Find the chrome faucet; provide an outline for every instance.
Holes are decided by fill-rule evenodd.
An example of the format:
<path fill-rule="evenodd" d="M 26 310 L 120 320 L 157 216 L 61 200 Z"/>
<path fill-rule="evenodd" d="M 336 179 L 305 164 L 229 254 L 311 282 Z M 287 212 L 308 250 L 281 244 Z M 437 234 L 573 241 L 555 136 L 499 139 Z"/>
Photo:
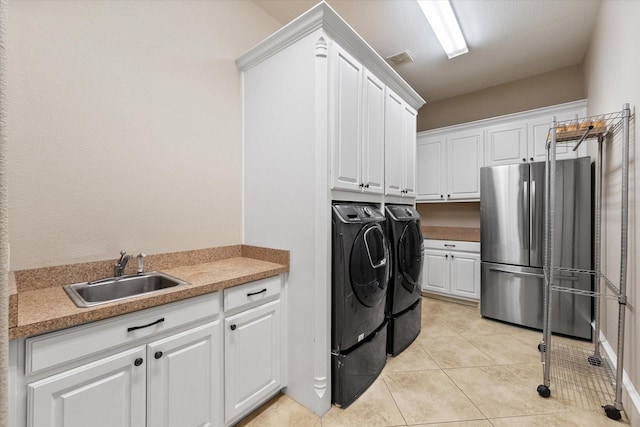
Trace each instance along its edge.
<path fill-rule="evenodd" d="M 127 255 L 125 250 L 120 251 L 120 256 L 119 260 L 115 263 L 114 271 L 114 275 L 115 277 L 119 277 L 123 275 L 124 271 L 125 268 L 129 260 L 132 256 L 133 255 Z"/>
<path fill-rule="evenodd" d="M 143 274 L 144 272 L 144 259 L 146 256 L 147 255 L 143 253 L 139 253 L 137 256 L 137 273 L 139 274 Z"/>

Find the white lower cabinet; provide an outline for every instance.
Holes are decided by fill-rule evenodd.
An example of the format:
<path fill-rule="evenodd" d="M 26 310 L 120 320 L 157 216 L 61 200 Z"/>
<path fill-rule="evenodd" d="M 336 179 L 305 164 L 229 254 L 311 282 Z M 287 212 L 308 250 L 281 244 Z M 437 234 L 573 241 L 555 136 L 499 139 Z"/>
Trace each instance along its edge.
<path fill-rule="evenodd" d="M 26 339 L 25 365 L 35 378 L 32 382 L 27 376 L 27 425 L 31 427 L 50 426 L 54 427 L 119 426 L 131 427 L 194 426 L 218 426 L 222 424 L 222 351 L 220 296 L 213 294 L 100 322 Z M 92 352 L 75 363 L 60 359 L 47 364 L 42 361 L 46 354 L 78 354 L 88 349 Z M 132 347 L 118 352 L 118 348 Z M 49 369 L 56 372 L 48 376 Z"/>
<path fill-rule="evenodd" d="M 283 276 L 276 276 L 224 290 L 224 317 L 221 293 L 214 293 L 109 319 L 28 338 L 13 340 L 10 346 L 11 427 L 197 427 L 212 427 L 232 424 L 267 400 L 284 386 L 282 291 Z"/>
<path fill-rule="evenodd" d="M 218 352 L 221 341 L 220 321 L 218 320 L 148 344 L 146 351 L 148 376 L 147 381 L 147 408 L 148 420 L 147 425 L 155 427 L 194 426 L 213 426 L 217 424 L 221 409 L 219 384 L 222 365 Z"/>
<path fill-rule="evenodd" d="M 475 242 L 442 241 L 438 240 L 425 240 L 423 280 L 422 291 L 454 297 L 476 300 L 480 298 L 480 244 Z"/>
<path fill-rule="evenodd" d="M 146 375 L 144 363 L 135 361 L 142 361 L 145 356 L 145 346 L 141 346 L 128 350 L 29 384 L 28 389 L 28 404 L 27 421 L 29 426 L 68 427 L 107 427 L 120 426 L 124 427 L 145 426 Z"/>
<path fill-rule="evenodd" d="M 225 290 L 225 310 L 234 314 L 226 316 L 224 329 L 225 351 L 225 423 L 232 424 L 277 392 L 283 387 L 282 348 L 282 324 L 280 292 L 280 278 L 268 279 Z"/>

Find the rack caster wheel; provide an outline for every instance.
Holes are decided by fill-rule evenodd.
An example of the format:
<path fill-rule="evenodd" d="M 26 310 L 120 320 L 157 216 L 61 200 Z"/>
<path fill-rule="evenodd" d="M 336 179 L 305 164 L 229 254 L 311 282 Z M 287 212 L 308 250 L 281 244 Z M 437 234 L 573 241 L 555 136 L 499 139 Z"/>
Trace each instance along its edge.
<path fill-rule="evenodd" d="M 602 362 L 602 359 L 599 357 L 592 355 L 590 357 L 589 355 L 587 359 L 589 363 L 589 364 L 593 366 L 601 366 Z"/>
<path fill-rule="evenodd" d="M 543 343 L 539 343 L 537 347 L 538 351 L 542 353 L 545 351 L 545 347 L 546 347 Z"/>
<path fill-rule="evenodd" d="M 537 391 L 541 397 L 546 398 L 550 397 L 551 393 L 550 388 L 544 385 L 540 385 L 537 387 Z"/>
<path fill-rule="evenodd" d="M 603 406 L 603 408 L 607 417 L 613 420 L 618 421 L 622 418 L 620 410 L 616 409 L 614 406 L 610 405 L 605 405 L 607 406 Z"/>

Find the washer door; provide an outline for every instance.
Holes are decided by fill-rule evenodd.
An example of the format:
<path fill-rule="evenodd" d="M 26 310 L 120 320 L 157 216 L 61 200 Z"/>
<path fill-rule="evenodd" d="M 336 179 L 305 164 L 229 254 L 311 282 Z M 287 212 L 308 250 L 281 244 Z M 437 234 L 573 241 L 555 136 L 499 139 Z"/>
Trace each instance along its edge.
<path fill-rule="evenodd" d="M 419 284 L 422 265 L 422 248 L 423 238 L 417 221 L 410 221 L 404 228 L 398 242 L 398 270 L 405 280 L 401 281 L 402 285 L 408 292 L 412 293 Z"/>
<path fill-rule="evenodd" d="M 365 225 L 355 238 L 350 257 L 350 274 L 353 291 L 360 303 L 368 307 L 373 307 L 385 299 L 389 278 L 390 265 L 389 258 L 389 250 L 386 237 L 380 225 L 376 223 Z"/>

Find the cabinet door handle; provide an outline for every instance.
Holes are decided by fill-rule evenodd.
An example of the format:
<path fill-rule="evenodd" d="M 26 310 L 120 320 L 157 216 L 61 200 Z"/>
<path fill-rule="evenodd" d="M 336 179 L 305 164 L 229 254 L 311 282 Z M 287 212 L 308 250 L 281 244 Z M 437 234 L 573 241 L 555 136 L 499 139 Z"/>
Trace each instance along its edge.
<path fill-rule="evenodd" d="M 142 365 L 143 361 L 143 359 L 141 358 L 136 358 L 134 362 L 134 365 L 137 367 L 141 365 Z"/>
<path fill-rule="evenodd" d="M 447 196 L 449 199 L 451 197 L 449 193 Z"/>
<path fill-rule="evenodd" d="M 447 254 L 445 254 L 445 258 L 448 258 L 449 255 Z"/>
<path fill-rule="evenodd" d="M 159 359 L 163 356 L 163 352 L 161 351 L 157 351 L 156 353 L 155 351 L 154 357 L 155 359 Z"/>
<path fill-rule="evenodd" d="M 522 158 L 522 161 L 525 162 L 526 162 L 526 158 Z"/>
<path fill-rule="evenodd" d="M 256 295 L 263 293 L 264 293 L 268 290 L 265 288 L 261 290 L 256 292 L 248 293 L 246 294 L 247 296 L 248 297 Z"/>
<path fill-rule="evenodd" d="M 231 330 L 236 330 L 237 327 L 236 324 L 231 324 L 230 327 Z"/>
<path fill-rule="evenodd" d="M 443 195 L 441 193 L 440 197 L 443 198 Z"/>
<path fill-rule="evenodd" d="M 361 182 L 359 185 L 360 188 L 363 188 L 364 186 L 363 182 L 362 184 Z"/>
<path fill-rule="evenodd" d="M 365 184 L 364 187 L 365 188 L 369 188 L 369 184 Z"/>
<path fill-rule="evenodd" d="M 530 161 L 533 161 L 535 159 L 532 157 L 530 157 Z"/>
<path fill-rule="evenodd" d="M 161 323 L 165 321 L 165 318 L 161 318 L 157 320 L 148 324 L 140 326 L 129 327 L 126 332 L 130 332 L 136 330 L 145 328 Z"/>

